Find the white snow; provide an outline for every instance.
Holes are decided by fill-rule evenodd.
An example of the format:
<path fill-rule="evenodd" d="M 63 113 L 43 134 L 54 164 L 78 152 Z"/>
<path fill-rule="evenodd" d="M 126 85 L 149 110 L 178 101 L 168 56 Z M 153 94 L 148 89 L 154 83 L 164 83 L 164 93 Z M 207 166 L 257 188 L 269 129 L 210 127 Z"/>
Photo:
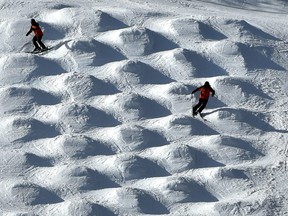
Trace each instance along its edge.
<path fill-rule="evenodd" d="M 115 216 L 173 215 L 182 216 L 213 216 L 250 215 L 257 216 L 288 215 L 287 183 L 288 141 L 288 83 L 288 57 L 287 28 L 288 2 L 284 0 L 127 0 L 106 1 L 102 0 L 72 0 L 64 2 L 59 0 L 20 1 L 0 0 L 0 148 L 0 215 L 7 216 L 41 215 L 46 216 Z M 197 104 L 197 97 L 191 97 L 190 92 L 201 85 L 208 80 L 216 92 L 216 97 L 211 97 L 204 112 L 206 121 L 191 116 L 191 106 Z M 47 53 L 35 54 L 26 53 L 33 49 L 32 36 L 25 36 L 29 29 L 31 17 L 37 20 L 44 31 L 43 43 L 54 48 Z"/>

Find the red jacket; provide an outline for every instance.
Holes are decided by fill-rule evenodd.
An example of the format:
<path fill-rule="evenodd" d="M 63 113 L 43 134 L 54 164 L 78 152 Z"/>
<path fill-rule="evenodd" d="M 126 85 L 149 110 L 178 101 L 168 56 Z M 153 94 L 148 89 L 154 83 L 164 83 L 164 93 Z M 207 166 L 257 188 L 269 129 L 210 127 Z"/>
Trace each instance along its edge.
<path fill-rule="evenodd" d="M 215 92 L 210 85 L 208 85 L 204 86 L 206 85 L 202 86 L 198 88 L 193 91 L 192 90 L 192 94 L 196 92 L 196 91 L 200 91 L 200 96 L 199 98 L 204 100 L 208 100 L 211 93 L 212 93 L 212 96 L 214 96 Z"/>
<path fill-rule="evenodd" d="M 38 22 L 37 25 L 35 24 L 31 26 L 32 31 L 34 32 L 35 36 L 43 36 L 43 33 L 40 27 L 39 26 Z"/>
<path fill-rule="evenodd" d="M 43 33 L 38 23 L 37 22 L 33 22 L 35 23 L 32 23 L 32 25 L 30 29 L 26 35 L 27 36 L 33 31 L 36 37 L 37 36 L 43 36 Z"/>

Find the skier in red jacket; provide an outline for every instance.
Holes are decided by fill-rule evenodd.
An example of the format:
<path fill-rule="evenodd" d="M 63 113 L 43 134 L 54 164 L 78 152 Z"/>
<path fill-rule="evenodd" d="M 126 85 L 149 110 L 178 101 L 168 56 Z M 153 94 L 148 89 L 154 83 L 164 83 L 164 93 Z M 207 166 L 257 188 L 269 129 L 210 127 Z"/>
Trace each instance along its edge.
<path fill-rule="evenodd" d="M 35 20 L 36 19 L 31 19 L 31 27 L 29 31 L 27 32 L 26 36 L 28 36 L 33 30 L 34 34 L 33 40 L 32 40 L 35 47 L 34 51 L 48 50 L 47 49 L 47 48 L 43 43 L 41 40 L 42 40 L 43 34 L 43 33 L 39 25 Z"/>
<path fill-rule="evenodd" d="M 204 85 L 200 87 L 197 88 L 190 93 L 193 94 L 198 91 L 200 91 L 200 95 L 198 104 L 193 107 L 193 116 L 195 116 L 199 113 L 201 117 L 201 113 L 206 106 L 210 95 L 211 93 L 212 97 L 215 95 L 215 92 L 210 85 L 208 81 L 206 81 Z"/>

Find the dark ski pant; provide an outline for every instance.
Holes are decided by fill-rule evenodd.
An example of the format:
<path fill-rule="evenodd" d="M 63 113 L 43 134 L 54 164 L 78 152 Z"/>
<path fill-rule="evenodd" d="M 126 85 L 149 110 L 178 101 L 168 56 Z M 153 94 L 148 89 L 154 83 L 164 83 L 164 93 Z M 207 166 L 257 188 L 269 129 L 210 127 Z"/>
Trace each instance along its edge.
<path fill-rule="evenodd" d="M 201 113 L 206 106 L 208 102 L 208 99 L 199 99 L 199 100 L 198 104 L 193 107 L 193 114 Z"/>
<path fill-rule="evenodd" d="M 42 49 L 40 48 L 45 49 L 46 49 L 46 47 L 41 40 L 42 40 L 42 36 L 34 36 L 32 42 L 33 40 L 33 43 L 36 49 Z M 40 44 L 41 47 L 39 47 Z"/>

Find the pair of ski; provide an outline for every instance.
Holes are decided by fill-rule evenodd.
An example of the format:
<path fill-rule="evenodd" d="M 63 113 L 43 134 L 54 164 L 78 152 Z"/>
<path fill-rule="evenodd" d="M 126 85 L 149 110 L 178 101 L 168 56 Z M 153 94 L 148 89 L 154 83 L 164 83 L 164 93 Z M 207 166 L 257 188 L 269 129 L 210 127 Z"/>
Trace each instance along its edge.
<path fill-rule="evenodd" d="M 38 50 L 32 51 L 29 52 L 29 51 L 26 53 L 37 54 L 42 54 L 43 52 L 43 54 L 51 50 L 52 49 L 54 48 L 52 47 L 48 47 L 50 48 Z"/>

